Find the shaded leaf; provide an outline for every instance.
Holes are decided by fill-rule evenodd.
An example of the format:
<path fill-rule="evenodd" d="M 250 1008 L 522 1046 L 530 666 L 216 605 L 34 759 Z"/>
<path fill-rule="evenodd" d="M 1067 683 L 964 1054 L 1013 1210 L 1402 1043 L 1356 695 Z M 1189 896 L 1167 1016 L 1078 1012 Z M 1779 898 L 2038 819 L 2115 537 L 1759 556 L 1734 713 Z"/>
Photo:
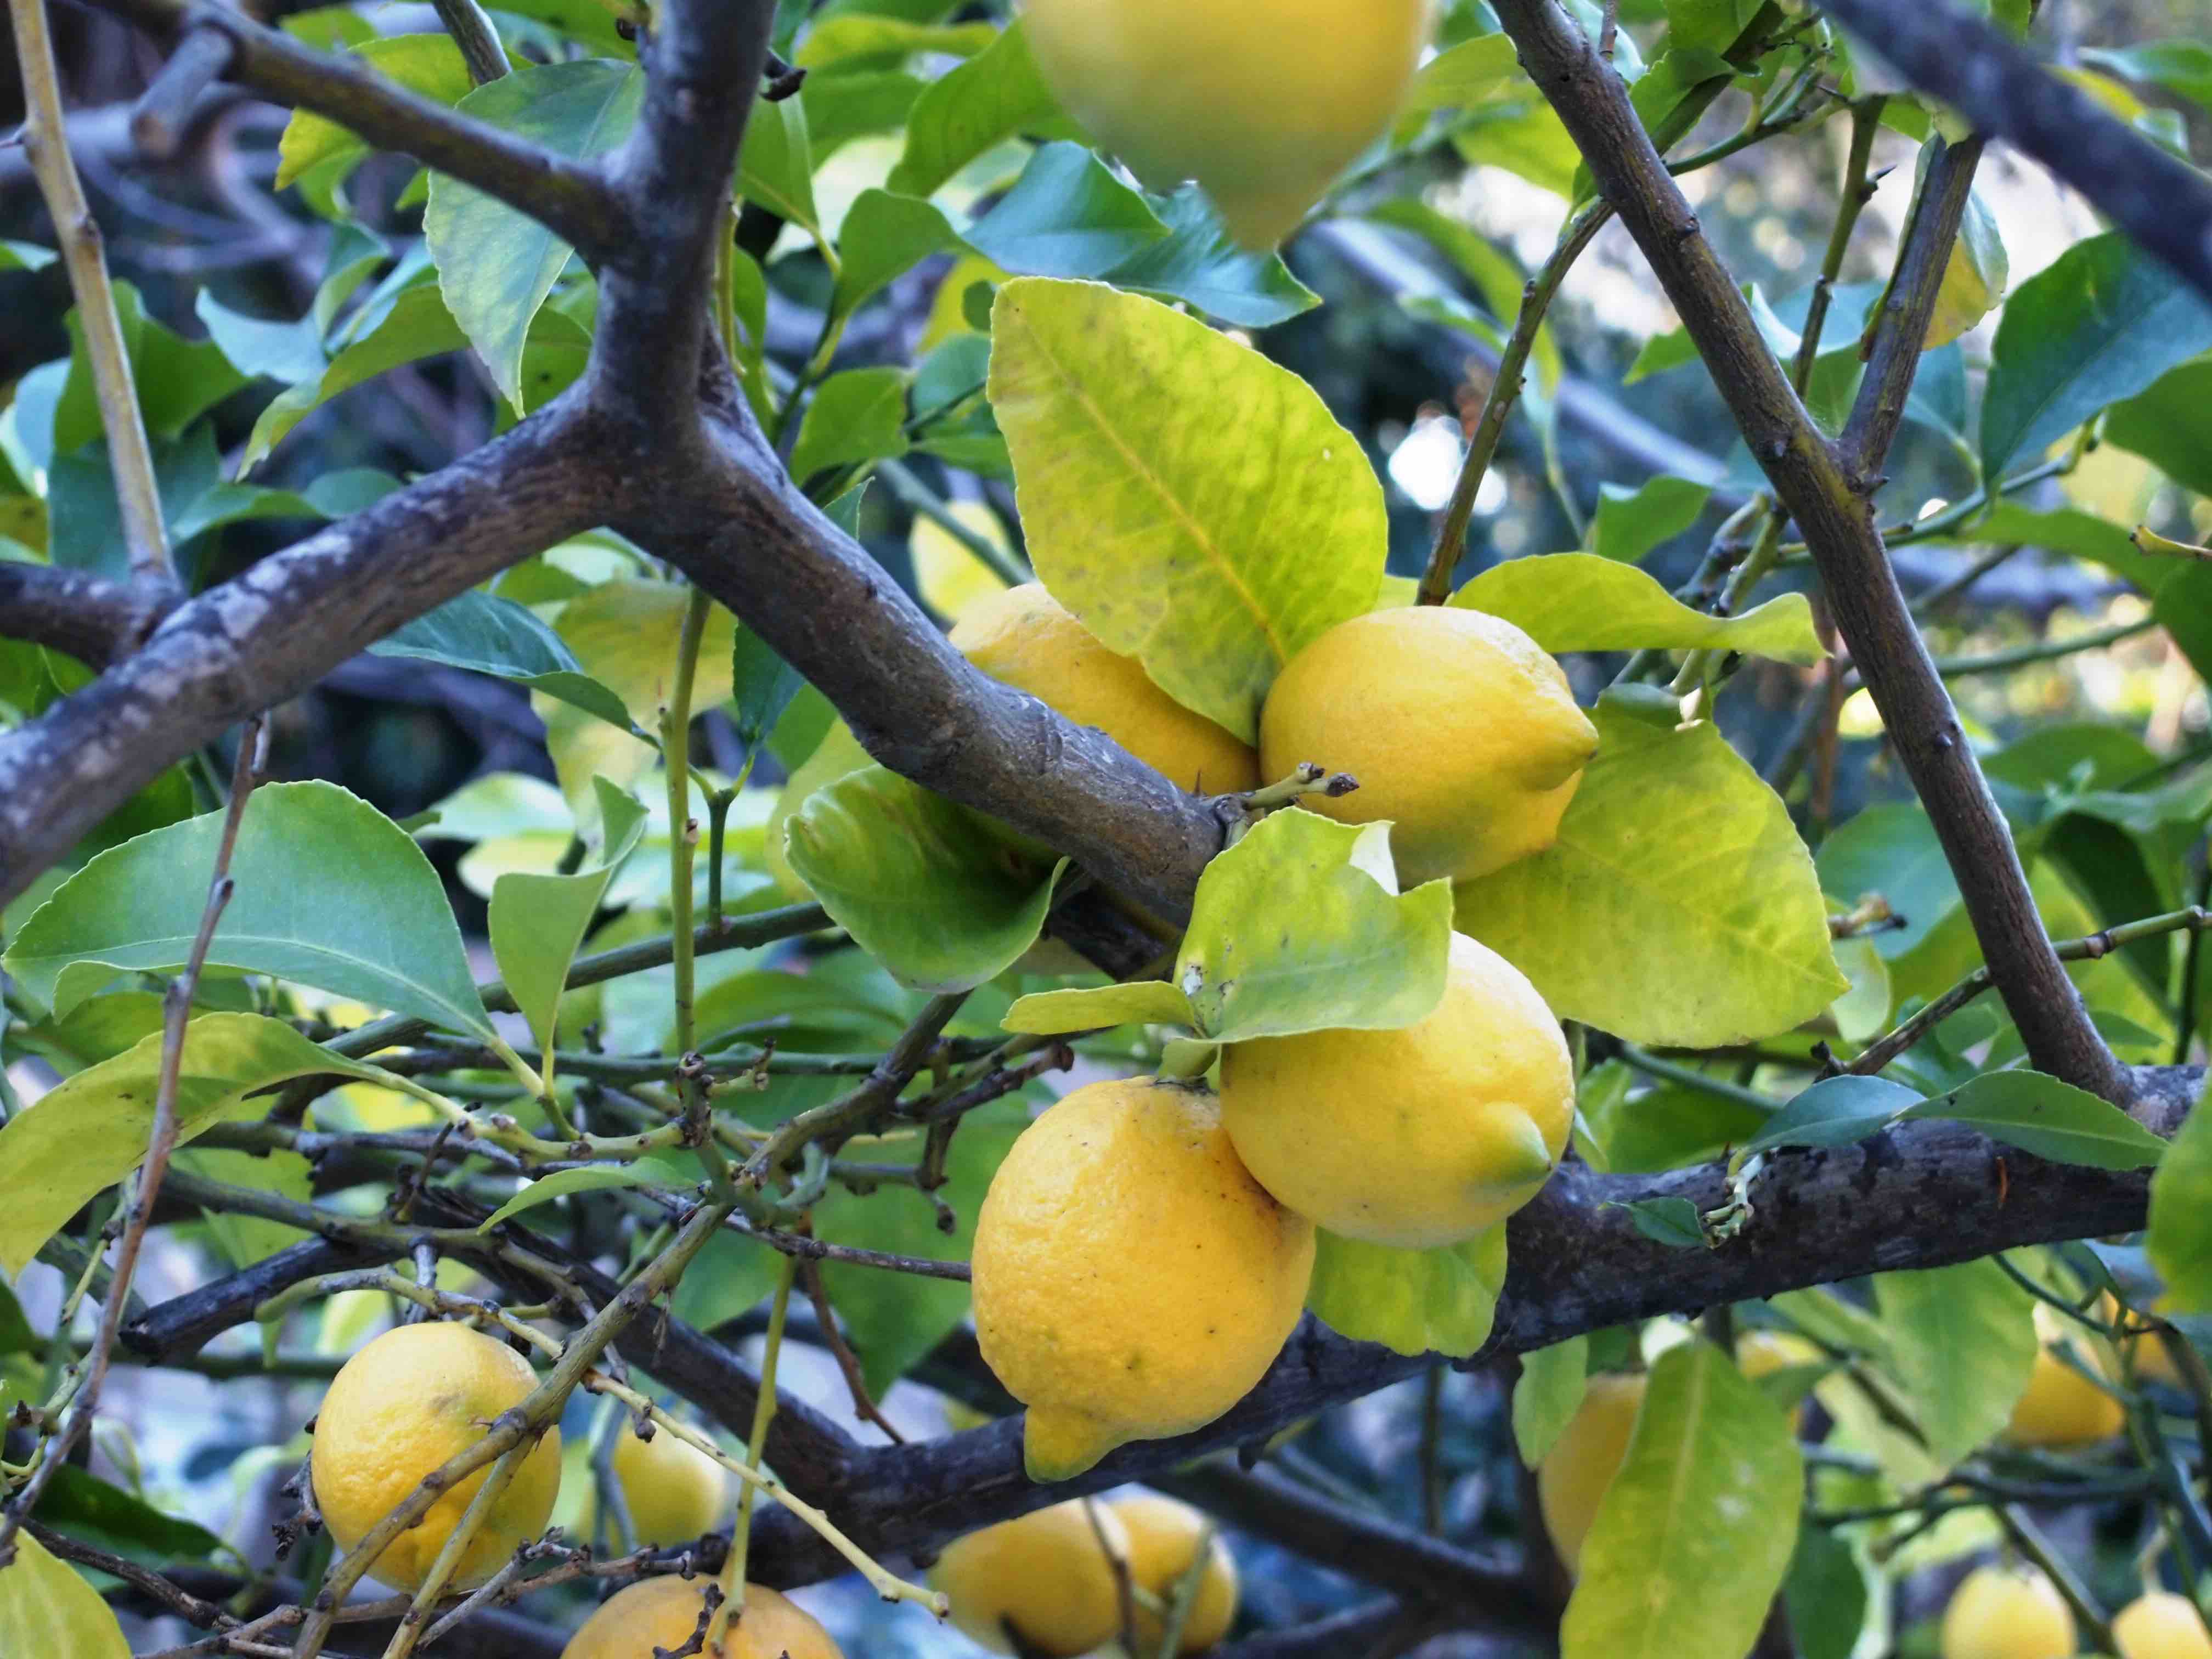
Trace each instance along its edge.
<path fill-rule="evenodd" d="M 1876 1304 L 1893 1338 L 1892 1364 L 1909 1391 L 1917 1421 L 1931 1454 L 1947 1468 L 2003 1429 L 2029 1382 L 2039 1349 L 2029 1297 L 1992 1258 L 1949 1267 L 1875 1276 Z"/>
<path fill-rule="evenodd" d="M 523 679 L 577 670 L 576 660 L 556 632 L 524 605 L 472 589 L 417 617 L 368 647 L 374 654 L 416 659 L 508 678 Z"/>
<path fill-rule="evenodd" d="M 1740 1149 L 1740 1155 L 1747 1156 L 1782 1147 L 1832 1148 L 1855 1144 L 1887 1126 L 1923 1098 L 1916 1091 L 1877 1077 L 1841 1076 L 1815 1083 L 1771 1116 Z"/>
<path fill-rule="evenodd" d="M 1616 1203 L 1607 1206 L 1626 1210 L 1640 1237 L 1672 1249 L 1703 1249 L 1709 1244 L 1697 1206 L 1685 1198 L 1669 1197 Z"/>
<path fill-rule="evenodd" d="M 1139 191 L 1121 181 L 1086 147 L 1058 141 L 1036 149 L 1012 189 L 967 231 L 967 241 L 1008 273 L 1069 278 L 1100 278 L 1170 234 Z"/>
<path fill-rule="evenodd" d="M 2205 1110 L 2201 1099 L 2185 1121 L 2151 1179 L 2147 1252 L 2166 1285 L 2168 1309 L 2182 1315 L 2212 1313 L 2212 1113 Z"/>
<path fill-rule="evenodd" d="M 1585 1394 L 1589 1340 L 1580 1336 L 1522 1354 L 1520 1376 L 1515 1385 L 1511 1405 L 1512 1425 L 1520 1457 L 1526 1467 L 1536 1468 L 1572 1419 Z"/>
<path fill-rule="evenodd" d="M 2137 1169 L 2160 1162 L 2167 1144 L 2116 1107 L 2087 1092 L 2038 1072 L 2008 1071 L 1984 1074 L 1956 1090 L 1906 1109 L 1900 1117 L 1960 1121 L 2035 1155 L 2057 1161 L 2110 1170 Z"/>
<path fill-rule="evenodd" d="M 1383 1344 L 1401 1354 L 1439 1353 L 1461 1358 L 1475 1352 L 1489 1336 L 1507 1266 L 1506 1229 L 1501 1224 L 1459 1244 L 1427 1249 L 1398 1249 L 1350 1239 L 1317 1229 L 1316 1260 L 1306 1305 L 1318 1319 L 1344 1337 Z"/>

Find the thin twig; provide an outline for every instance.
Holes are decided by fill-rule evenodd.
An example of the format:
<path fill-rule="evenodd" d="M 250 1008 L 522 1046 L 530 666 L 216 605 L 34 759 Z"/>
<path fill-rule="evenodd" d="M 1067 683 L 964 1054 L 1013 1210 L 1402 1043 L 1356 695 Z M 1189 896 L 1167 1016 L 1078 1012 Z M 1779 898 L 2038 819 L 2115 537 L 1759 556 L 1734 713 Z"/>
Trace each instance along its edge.
<path fill-rule="evenodd" d="M 798 1258 L 798 1278 L 814 1308 L 823 1341 L 845 1380 L 855 1413 L 883 1431 L 893 1443 L 905 1444 L 906 1438 L 884 1414 L 868 1388 L 861 1362 L 840 1328 L 824 1284 L 819 1258 Z"/>
<path fill-rule="evenodd" d="M 475 0 L 432 0 L 440 20 L 459 46 L 472 81 L 480 86 L 506 76 L 511 67 L 492 21 Z"/>

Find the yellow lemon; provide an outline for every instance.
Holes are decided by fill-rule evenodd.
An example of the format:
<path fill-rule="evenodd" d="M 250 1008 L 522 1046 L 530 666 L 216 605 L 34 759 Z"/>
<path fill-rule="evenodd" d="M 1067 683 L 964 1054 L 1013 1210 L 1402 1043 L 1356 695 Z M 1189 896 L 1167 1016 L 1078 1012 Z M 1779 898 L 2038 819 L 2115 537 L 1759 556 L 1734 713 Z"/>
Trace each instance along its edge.
<path fill-rule="evenodd" d="M 1537 1469 L 1537 1483 L 1540 1512 L 1558 1553 L 1571 1572 L 1577 1570 L 1581 1549 L 1601 1504 L 1624 1460 L 1646 1391 L 1647 1376 L 1641 1373 L 1590 1376 L 1580 1406 Z"/>
<path fill-rule="evenodd" d="M 2120 1659 L 2212 1659 L 2212 1635 L 2195 1603 L 2182 1595 L 2154 1589 L 2125 1607 L 2111 1622 Z"/>
<path fill-rule="evenodd" d="M 1206 1516 L 1191 1506 L 1158 1494 L 1139 1493 L 1115 1501 L 1109 1508 L 1127 1532 L 1127 1559 L 1133 1585 L 1170 1606 L 1194 1561 L 1209 1522 Z M 1240 1587 L 1233 1559 L 1218 1532 L 1211 1540 L 1196 1595 L 1176 1648 L 1177 1654 L 1195 1654 L 1218 1643 L 1227 1633 L 1237 1613 Z M 1139 1652 L 1157 1656 L 1164 1631 L 1162 1620 L 1140 1605 L 1134 1617 Z"/>
<path fill-rule="evenodd" d="M 1430 28 L 1430 0 L 1275 0 L 1262 8 L 1245 0 L 1024 0 L 1023 13 L 1031 48 L 1045 78 L 1076 121 L 1156 190 L 1195 177 L 1215 201 L 1236 240 L 1248 247 L 1269 247 L 1291 230 L 1340 173 L 1384 131 L 1401 106 Z"/>
<path fill-rule="evenodd" d="M 1121 1523 L 1107 1507 L 1092 1500 L 1071 1500 L 964 1535 L 945 1548 L 931 1574 L 931 1584 L 947 1597 L 951 1621 L 978 1644 L 1000 1655 L 1016 1651 L 1006 1627 L 1010 1625 L 1025 1647 L 1058 1659 L 1085 1654 L 1111 1638 L 1120 1628 L 1119 1588 L 1111 1562 L 1099 1539 L 1126 1560 L 1130 1545 Z"/>
<path fill-rule="evenodd" d="M 1968 1574 L 1955 1591 L 1941 1621 L 1941 1659 L 2069 1659 L 2076 1651 L 2074 1620 L 2063 1598 L 2046 1577 L 2033 1569 L 1985 1565 Z"/>
<path fill-rule="evenodd" d="M 1183 788 L 1207 794 L 1243 792 L 1257 786 L 1257 760 L 1251 748 L 1216 723 L 1178 703 L 1154 684 L 1137 661 L 1109 650 L 1037 582 L 1000 591 L 969 608 L 951 632 L 951 641 L 983 672 L 1042 700 L 1076 725 L 1097 727 Z"/>
<path fill-rule="evenodd" d="M 1348 823 L 1390 820 L 1397 868 L 1405 883 L 1477 878 L 1550 846 L 1598 739 L 1558 664 L 1516 626 L 1478 611 L 1448 606 L 1416 606 L 1370 612 L 1339 624 L 1299 652 L 1273 685 L 1262 709 L 1260 751 L 1263 774 L 1278 779 L 1306 761 L 1357 777 L 1360 788 L 1340 798 L 1308 797 L 1305 805 Z"/>
<path fill-rule="evenodd" d="M 785 823 L 814 792 L 875 763 L 842 720 L 832 723 L 811 755 L 792 772 L 765 824 L 765 860 L 769 873 L 786 898 L 795 903 L 810 902 L 813 892 L 790 866 L 784 834 Z"/>
<path fill-rule="evenodd" d="M 1280 1206 L 1242 1165 L 1222 1125 L 1218 1100 L 1202 1089 L 1143 1078 L 1091 1084 L 1056 1103 L 1021 1134 L 996 1173 L 979 1211 L 972 1254 L 974 1316 L 982 1356 L 1007 1389 L 1026 1405 L 1024 1455 L 1032 1479 L 1053 1481 L 1080 1473 L 1124 1442 L 1184 1433 L 1218 1417 L 1259 1382 L 1297 1323 L 1310 1277 L 1316 1244 L 1312 1224 Z"/>
<path fill-rule="evenodd" d="M 710 1579 L 670 1575 L 642 1580 L 617 1592 L 597 1609 L 564 1647 L 562 1659 L 650 1659 L 656 1647 L 672 1651 L 685 1648 L 697 1629 Z M 779 1592 L 750 1582 L 744 1588 L 744 1613 L 727 1627 L 723 1645 L 723 1659 L 843 1659 L 841 1650 L 818 1622 Z"/>
<path fill-rule="evenodd" d="M 2086 1332 L 2075 1326 L 2070 1340 L 2067 1320 L 2039 1303 L 2033 1314 L 2041 1344 L 2026 1391 L 2015 1407 L 2002 1438 L 2016 1447 L 2060 1448 L 2096 1443 L 2119 1434 L 2126 1421 L 2122 1403 L 2060 1358 L 2057 1348 L 2064 1343 L 2074 1358 L 2102 1375 L 2108 1374 L 2105 1360 Z"/>
<path fill-rule="evenodd" d="M 1222 1116 L 1245 1166 L 1279 1201 L 1332 1232 L 1384 1245 L 1423 1249 L 1462 1241 L 1494 1224 L 1533 1198 L 1556 1164 L 1571 1128 L 1575 1095 L 1571 1059 L 1559 1024 L 1529 981 L 1495 952 L 1465 935 L 1452 935 L 1444 998 L 1434 1012 L 1411 1026 L 1390 1031 L 1333 1030 L 1229 1044 L 1222 1054 Z"/>
<path fill-rule="evenodd" d="M 615 1444 L 611 1463 L 641 1547 L 660 1548 L 685 1544 L 731 1522 L 732 1495 L 726 1473 L 715 1462 L 665 1428 L 657 1429 L 651 1440 L 641 1440 L 626 1421 Z M 587 1540 L 594 1534 L 598 1513 L 597 1490 L 586 1474 L 586 1493 L 576 1520 L 576 1535 Z"/>
<path fill-rule="evenodd" d="M 353 1356 L 334 1378 L 318 1413 L 311 1462 L 312 1487 L 335 1544 L 347 1552 L 445 1462 L 482 1439 L 492 1422 L 531 1394 L 538 1380 L 528 1362 L 501 1342 L 458 1322 L 432 1322 L 393 1328 L 375 1338 Z M 561 1473 L 560 1434 L 550 1428 L 525 1457 L 513 1480 L 464 1553 L 449 1587 L 461 1590 L 482 1584 L 505 1564 L 518 1546 L 544 1529 L 557 1495 Z M 375 1577 L 397 1589 L 417 1589 L 489 1473 L 487 1465 L 442 1494 L 418 1525 L 397 1535 L 372 1568 Z"/>

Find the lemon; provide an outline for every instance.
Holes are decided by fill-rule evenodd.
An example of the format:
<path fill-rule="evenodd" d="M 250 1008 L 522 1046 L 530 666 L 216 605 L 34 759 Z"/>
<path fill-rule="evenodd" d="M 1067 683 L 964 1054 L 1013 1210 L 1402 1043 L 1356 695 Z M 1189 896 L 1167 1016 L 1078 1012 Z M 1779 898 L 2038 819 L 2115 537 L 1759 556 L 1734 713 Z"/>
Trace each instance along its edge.
<path fill-rule="evenodd" d="M 1440 877 L 1462 879 L 1481 876 L 1550 846 L 1598 739 L 1558 664 L 1516 626 L 1480 612 L 1449 606 L 1416 606 L 1370 612 L 1340 623 L 1298 652 L 1273 685 L 1262 709 L 1260 750 L 1262 773 L 1277 779 L 1306 761 L 1357 777 L 1360 788 L 1340 798 L 1308 797 L 1304 805 L 1346 823 L 1393 822 L 1392 843 L 1401 879 L 1410 884 Z"/>
<path fill-rule="evenodd" d="M 1502 1220 L 1537 1193 L 1565 1147 L 1575 1110 L 1572 1061 L 1559 1025 L 1534 988 L 1515 968 L 1476 940 L 1455 933 L 1450 939 L 1446 992 L 1437 1009 L 1412 1026 L 1389 1031 L 1332 1030 L 1230 1044 L 1221 1062 L 1222 1117 L 1246 1167 L 1279 1202 L 1334 1233 L 1384 1245 L 1424 1249 L 1462 1241 Z"/>
<path fill-rule="evenodd" d="M 2046 1577 L 2033 1569 L 1985 1565 L 1968 1574 L 1955 1591 L 1942 1616 L 1940 1647 L 1942 1659 L 2069 1659 L 2076 1651 L 2074 1620 L 2063 1598 Z"/>
<path fill-rule="evenodd" d="M 1139 1493 L 1116 1500 L 1109 1507 L 1126 1530 L 1128 1540 L 1127 1560 L 1133 1585 L 1171 1607 L 1182 1580 L 1196 1559 L 1199 1544 L 1209 1524 L 1206 1516 L 1191 1506 L 1158 1494 Z M 1193 1654 L 1213 1646 L 1227 1634 L 1238 1608 L 1239 1583 L 1233 1559 L 1218 1532 L 1209 1543 L 1206 1563 L 1176 1650 L 1177 1654 Z M 1164 1620 L 1139 1604 L 1134 1617 L 1139 1652 L 1157 1656 L 1164 1633 Z"/>
<path fill-rule="evenodd" d="M 1025 0 L 1022 14 L 1036 64 L 1063 106 L 1090 134 L 1158 191 L 1194 177 L 1207 189 L 1237 241 L 1249 247 L 1270 247 L 1294 228 L 1342 171 L 1384 131 L 1401 106 L 1430 28 L 1430 0 L 1275 0 L 1262 8 L 1247 0 Z"/>
<path fill-rule="evenodd" d="M 349 1552 L 443 1462 L 479 1441 L 495 1419 L 525 1400 L 537 1383 L 528 1362 L 499 1340 L 459 1323 L 434 1322 L 396 1328 L 374 1339 L 350 1358 L 332 1381 L 319 1412 L 310 1464 L 313 1489 L 329 1532 L 339 1548 Z M 448 1587 L 470 1589 L 491 1577 L 520 1544 L 544 1529 L 557 1495 L 561 1472 L 560 1434 L 550 1428 L 524 1458 L 511 1483 L 465 1549 Z M 487 1465 L 442 1494 L 416 1526 L 397 1535 L 374 1565 L 374 1575 L 395 1589 L 417 1589 L 489 1473 Z"/>
<path fill-rule="evenodd" d="M 1647 1376 L 1641 1373 L 1590 1376 L 1583 1401 L 1536 1471 L 1540 1508 L 1556 1550 L 1571 1572 L 1577 1570 L 1581 1549 L 1601 1504 L 1624 1460 L 1647 1389 Z"/>
<path fill-rule="evenodd" d="M 2120 1659 L 2212 1659 L 2212 1636 L 2195 1603 L 2184 1596 L 2158 1589 L 2144 1595 L 2121 1610 L 2111 1623 Z"/>
<path fill-rule="evenodd" d="M 784 832 L 785 822 L 817 791 L 875 763 L 842 720 L 832 723 L 811 755 L 793 771 L 765 823 L 765 860 L 769 873 L 786 898 L 797 904 L 812 902 L 812 891 L 789 865 Z"/>
<path fill-rule="evenodd" d="M 2065 1343 L 2073 1357 L 2102 1375 L 2109 1374 L 2104 1359 L 2084 1331 L 2069 1341 L 2066 1322 L 2045 1304 L 2038 1304 L 2033 1314 L 2041 1344 L 2026 1391 L 2015 1406 L 2002 1437 L 2009 1445 L 2057 1449 L 2087 1444 L 2111 1438 L 2124 1427 L 2126 1412 L 2121 1402 L 2059 1358 L 2058 1347 Z"/>
<path fill-rule="evenodd" d="M 968 608 L 951 631 L 951 641 L 983 672 L 1043 701 L 1074 724 L 1099 728 L 1136 757 L 1185 789 L 1210 795 L 1249 791 L 1259 783 L 1257 760 L 1251 748 L 1216 723 L 1178 703 L 1154 684 L 1138 662 L 1107 648 L 1037 582 L 1000 591 Z"/>
<path fill-rule="evenodd" d="M 931 1584 L 946 1595 L 953 1624 L 987 1650 L 1003 1655 L 1017 1651 L 1006 1630 L 1009 1624 L 1027 1649 L 1062 1659 L 1086 1653 L 1114 1637 L 1120 1628 L 1120 1590 L 1107 1547 L 1127 1560 L 1130 1544 L 1121 1523 L 1107 1507 L 1090 1500 L 1070 1500 L 965 1535 L 945 1548 L 931 1574 Z"/>
<path fill-rule="evenodd" d="M 974 1316 L 982 1356 L 1007 1389 L 1029 1407 L 1024 1428 L 1025 1462 L 1033 1480 L 1062 1480 L 1090 1468 L 1121 1443 L 1183 1433 L 1216 1419 L 1259 1382 L 1297 1323 L 1311 1273 L 1316 1243 L 1310 1223 L 1279 1206 L 1240 1163 L 1222 1125 L 1218 1102 L 1205 1090 L 1143 1078 L 1091 1084 L 1056 1103 L 1021 1134 L 996 1173 L 979 1211 L 972 1254 Z"/>
<path fill-rule="evenodd" d="M 697 1629 L 709 1580 L 670 1575 L 642 1580 L 617 1592 L 598 1608 L 563 1648 L 562 1659 L 650 1659 L 656 1647 L 671 1651 L 685 1649 Z M 818 1622 L 779 1592 L 750 1582 L 744 1588 L 743 1615 L 727 1627 L 722 1646 L 724 1659 L 842 1659 L 841 1650 Z"/>
<path fill-rule="evenodd" d="M 616 1442 L 611 1462 L 640 1547 L 661 1548 L 688 1543 L 731 1522 L 732 1497 L 726 1474 L 717 1462 L 663 1427 L 648 1440 L 639 1439 L 631 1424 L 625 1422 Z M 575 1521 L 577 1535 L 586 1540 L 594 1535 L 598 1515 L 597 1489 L 586 1474 L 586 1494 Z"/>

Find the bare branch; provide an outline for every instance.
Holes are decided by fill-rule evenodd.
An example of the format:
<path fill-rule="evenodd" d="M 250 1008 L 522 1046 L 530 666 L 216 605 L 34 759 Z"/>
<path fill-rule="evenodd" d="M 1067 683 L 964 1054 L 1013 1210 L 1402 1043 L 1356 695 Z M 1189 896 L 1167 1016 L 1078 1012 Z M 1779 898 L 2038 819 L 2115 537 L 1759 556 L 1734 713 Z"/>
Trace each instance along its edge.
<path fill-rule="evenodd" d="M 154 160 L 165 160 L 175 155 L 204 93 L 228 68 L 236 53 L 232 39 L 213 29 L 195 28 L 185 31 L 172 56 L 131 111 L 129 131 L 141 153 Z"/>
<path fill-rule="evenodd" d="M 76 570 L 0 558 L 0 638 L 23 640 L 60 650 L 99 670 L 138 649 L 179 597 L 167 592 L 158 594 Z"/>
<path fill-rule="evenodd" d="M 2158 256 L 2199 291 L 2212 298 L 2212 181 L 2136 133 L 2081 89 L 2054 77 L 2009 34 L 1942 0 L 1823 0 L 1823 10 L 1863 36 L 1911 84 L 1953 105 L 1980 131 L 2007 141 L 2079 191 L 2146 249 Z"/>
<path fill-rule="evenodd" d="M 2103 1042 L 2045 935 L 2020 858 L 1898 585 L 1866 498 L 1811 420 L 1756 327 L 1745 299 L 1702 234 L 1696 216 L 1656 153 L 1618 76 L 1552 0 L 1498 0 L 1497 10 L 1533 78 L 1550 100 L 1668 293 L 1777 495 L 1797 520 L 1826 586 L 1839 633 L 1850 650 L 1943 846 L 1985 958 L 2036 1067 L 2110 1099 L 2124 1099 L 2127 1074 Z"/>

